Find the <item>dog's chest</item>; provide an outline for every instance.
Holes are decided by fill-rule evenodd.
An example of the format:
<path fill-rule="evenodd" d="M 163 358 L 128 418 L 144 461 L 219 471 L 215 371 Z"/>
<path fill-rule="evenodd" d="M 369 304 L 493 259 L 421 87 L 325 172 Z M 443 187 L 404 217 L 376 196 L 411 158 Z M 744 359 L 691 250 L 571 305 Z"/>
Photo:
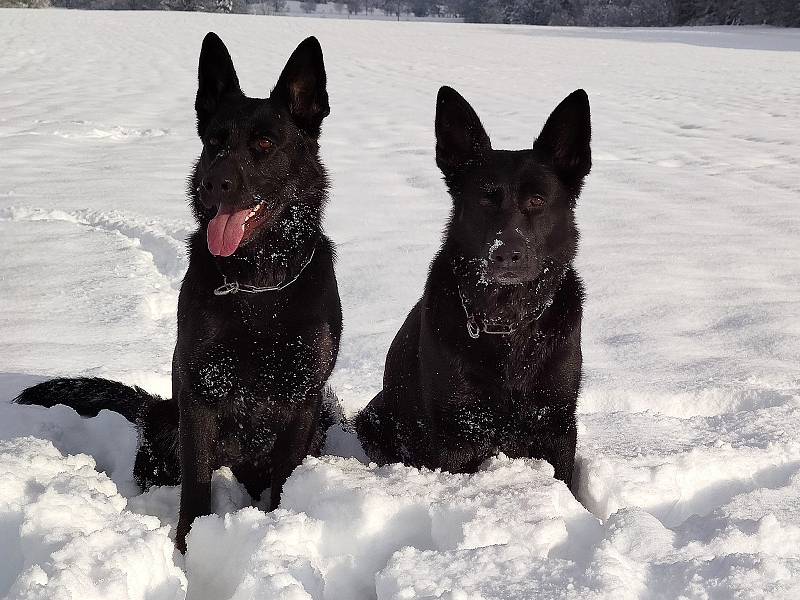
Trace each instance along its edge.
<path fill-rule="evenodd" d="M 205 396 L 216 406 L 220 431 L 220 454 L 227 460 L 235 463 L 238 457 L 269 452 L 274 446 L 278 436 L 296 417 L 298 412 L 307 408 L 307 393 L 313 384 L 314 360 L 307 343 L 299 336 L 294 339 L 283 339 L 278 343 L 265 343 L 259 340 L 241 339 L 228 341 L 226 354 L 230 359 L 210 363 L 207 368 L 209 377 L 201 386 L 212 393 Z"/>
<path fill-rule="evenodd" d="M 316 350 L 314 336 L 284 331 L 267 335 L 249 331 L 242 327 L 227 329 L 221 334 L 193 345 L 188 344 L 183 348 L 188 356 L 188 372 L 184 380 L 191 383 L 194 398 L 214 406 L 227 413 L 245 416 L 267 410 L 275 403 L 291 403 L 295 398 L 303 395 L 307 389 L 316 364 Z"/>
<path fill-rule="evenodd" d="M 495 441 L 527 432 L 537 428 L 550 418 L 551 409 L 546 402 L 543 386 L 539 380 L 542 376 L 542 365 L 533 357 L 524 357 L 520 349 L 512 347 L 511 340 L 503 340 L 503 345 L 499 345 L 491 352 L 484 352 L 479 361 L 457 360 L 448 382 L 449 394 L 442 416 L 448 427 L 463 437 L 474 439 L 478 438 Z"/>
<path fill-rule="evenodd" d="M 236 323 L 242 334 L 255 340 L 269 341 L 271 332 L 284 331 L 286 327 L 282 318 L 286 310 L 286 302 L 279 300 L 272 302 L 263 302 L 240 293 L 240 297 L 232 298 L 229 310 L 232 318 Z"/>

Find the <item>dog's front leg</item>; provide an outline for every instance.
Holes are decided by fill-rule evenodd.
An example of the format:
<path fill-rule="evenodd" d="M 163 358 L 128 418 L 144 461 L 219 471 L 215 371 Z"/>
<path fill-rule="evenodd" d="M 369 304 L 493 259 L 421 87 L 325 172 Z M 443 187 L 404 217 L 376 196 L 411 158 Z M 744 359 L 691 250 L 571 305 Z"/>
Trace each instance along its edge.
<path fill-rule="evenodd" d="M 575 328 L 562 350 L 554 355 L 544 369 L 541 377 L 535 384 L 535 391 L 525 404 L 534 410 L 526 416 L 531 425 L 532 439 L 530 457 L 546 459 L 554 468 L 554 476 L 565 483 L 573 491 L 572 481 L 577 440 L 576 410 L 580 387 L 582 358 L 580 347 L 580 335 L 579 328 Z"/>
<path fill-rule="evenodd" d="M 546 457 L 551 463 L 554 468 L 554 474 L 555 478 L 560 480 L 567 484 L 571 491 L 574 491 L 572 483 L 577 439 L 577 430 L 574 416 L 565 416 L 565 421 L 563 424 L 563 431 L 553 435 L 549 441 L 548 456 Z"/>
<path fill-rule="evenodd" d="M 299 465 L 312 449 L 319 425 L 322 400 L 322 390 L 318 388 L 309 391 L 305 398 L 297 401 L 298 411 L 294 422 L 279 436 L 271 457 L 272 463 L 270 510 L 278 509 L 284 484 L 295 468 Z"/>
<path fill-rule="evenodd" d="M 214 466 L 214 452 L 219 438 L 219 429 L 216 411 L 204 403 L 182 398 L 180 409 L 180 451 L 182 480 L 180 500 L 179 520 L 176 532 L 175 546 L 180 552 L 186 553 L 186 538 L 194 518 L 211 513 L 211 477 Z"/>

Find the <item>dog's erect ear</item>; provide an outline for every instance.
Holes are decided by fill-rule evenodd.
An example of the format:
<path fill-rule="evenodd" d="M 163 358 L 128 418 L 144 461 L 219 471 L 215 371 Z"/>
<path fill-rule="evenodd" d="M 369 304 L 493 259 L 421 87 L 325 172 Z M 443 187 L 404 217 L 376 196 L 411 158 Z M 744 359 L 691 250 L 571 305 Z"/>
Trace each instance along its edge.
<path fill-rule="evenodd" d="M 326 76 L 323 59 L 322 50 L 316 37 L 309 37 L 300 43 L 289 59 L 276 85 L 269 98 L 284 105 L 299 128 L 313 137 L 319 137 L 321 122 L 330 112 L 326 83 Z"/>
<path fill-rule="evenodd" d="M 200 55 L 198 73 L 198 88 L 195 105 L 197 120 L 198 133 L 201 137 L 210 119 L 218 109 L 221 101 L 226 95 L 241 95 L 238 78 L 236 74 L 230 54 L 221 39 L 214 32 L 209 32 L 204 38 Z"/>
<path fill-rule="evenodd" d="M 435 122 L 436 144 L 436 163 L 445 175 L 451 174 L 474 161 L 479 160 L 485 152 L 491 149 L 490 139 L 474 110 L 464 98 L 452 88 L 445 86 L 438 91 Z"/>
<path fill-rule="evenodd" d="M 591 151 L 590 147 L 591 133 L 590 108 L 587 93 L 583 90 L 576 90 L 559 104 L 549 117 L 541 133 L 532 147 L 550 161 L 560 178 L 568 184 L 579 184 L 591 169 Z"/>

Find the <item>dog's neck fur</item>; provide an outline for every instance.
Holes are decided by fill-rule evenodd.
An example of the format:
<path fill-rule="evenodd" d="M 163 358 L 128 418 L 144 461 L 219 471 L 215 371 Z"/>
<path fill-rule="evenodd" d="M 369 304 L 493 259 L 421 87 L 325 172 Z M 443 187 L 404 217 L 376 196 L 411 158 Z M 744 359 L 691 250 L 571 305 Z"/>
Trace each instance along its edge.
<path fill-rule="evenodd" d="M 224 276 L 229 282 L 259 287 L 279 286 L 297 276 L 310 260 L 322 235 L 320 210 L 315 215 L 309 205 L 291 205 L 280 220 L 267 230 L 258 233 L 252 241 L 238 249 L 236 253 L 226 258 L 212 257 L 220 273 L 220 284 Z"/>
<path fill-rule="evenodd" d="M 549 260 L 540 274 L 535 280 L 513 285 L 504 285 L 488 281 L 485 274 L 485 261 L 465 258 L 458 250 L 449 249 L 447 261 L 451 266 L 454 284 L 466 310 L 473 314 L 479 319 L 513 325 L 519 325 L 536 319 L 548 308 L 559 288 L 567 268 Z"/>

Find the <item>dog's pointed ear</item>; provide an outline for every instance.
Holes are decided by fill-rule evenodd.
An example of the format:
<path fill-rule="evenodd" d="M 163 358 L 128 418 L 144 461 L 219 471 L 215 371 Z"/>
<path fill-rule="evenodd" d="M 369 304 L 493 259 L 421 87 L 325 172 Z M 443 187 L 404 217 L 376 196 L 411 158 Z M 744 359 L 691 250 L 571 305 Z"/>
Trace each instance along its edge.
<path fill-rule="evenodd" d="M 591 169 L 591 128 L 590 109 L 588 97 L 584 90 L 576 90 L 560 103 L 549 117 L 541 133 L 534 143 L 533 148 L 552 164 L 557 174 L 565 183 L 579 185 Z"/>
<path fill-rule="evenodd" d="M 205 129 L 214 113 L 218 110 L 220 103 L 225 96 L 242 94 L 232 60 L 226 47 L 220 38 L 213 32 L 208 32 L 203 41 L 199 60 L 198 75 L 198 88 L 195 105 L 197 116 L 197 125 L 198 133 L 201 137 Z"/>
<path fill-rule="evenodd" d="M 464 166 L 481 158 L 491 147 L 490 139 L 473 108 L 460 94 L 450 87 L 444 86 L 438 91 L 435 122 L 436 144 L 436 163 L 445 175 L 455 173 Z"/>
<path fill-rule="evenodd" d="M 321 46 L 315 37 L 309 37 L 300 43 L 289 59 L 275 87 L 269 97 L 285 106 L 299 128 L 313 137 L 319 137 L 322 120 L 330 113 L 326 77 Z"/>

